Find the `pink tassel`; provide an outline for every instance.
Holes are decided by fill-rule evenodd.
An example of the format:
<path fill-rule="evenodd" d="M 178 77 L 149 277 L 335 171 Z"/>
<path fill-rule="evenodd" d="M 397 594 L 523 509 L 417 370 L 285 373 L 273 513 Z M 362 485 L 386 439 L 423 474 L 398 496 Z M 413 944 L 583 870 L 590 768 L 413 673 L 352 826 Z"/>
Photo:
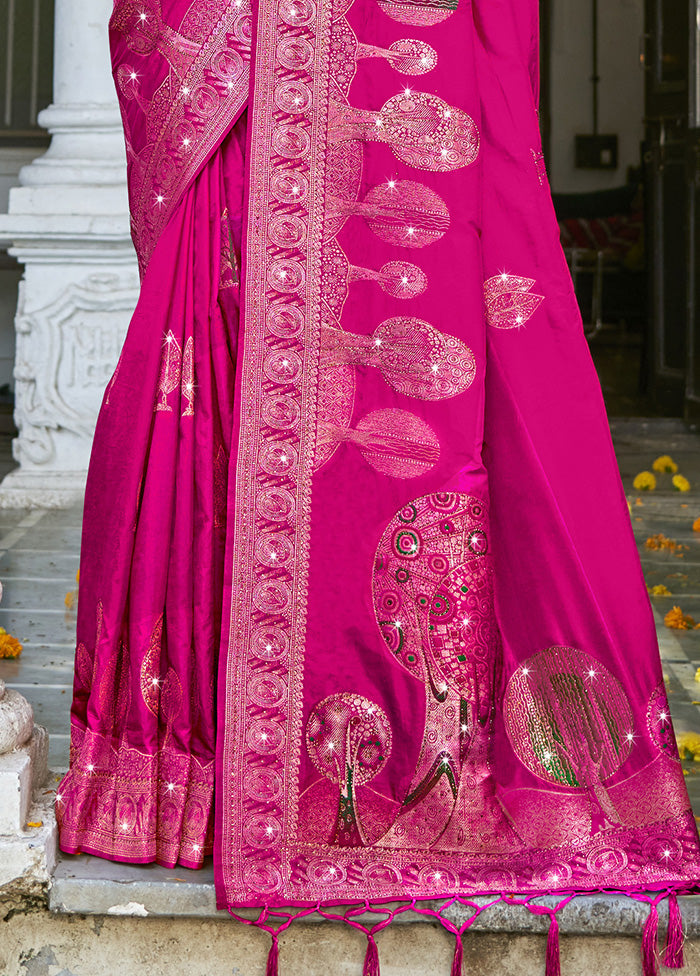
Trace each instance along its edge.
<path fill-rule="evenodd" d="M 277 934 L 273 933 L 272 938 L 273 939 L 270 951 L 268 956 L 266 976 L 278 976 L 279 948 L 279 943 Z"/>
<path fill-rule="evenodd" d="M 672 892 L 669 897 L 668 920 L 668 925 L 663 963 L 665 967 L 679 969 L 684 967 L 684 955 L 683 948 L 684 942 L 683 921 L 676 894 Z"/>
<path fill-rule="evenodd" d="M 456 941 L 455 950 L 451 974 L 451 976 L 462 976 L 463 966 L 463 945 L 461 933 L 456 933 Z"/>
<path fill-rule="evenodd" d="M 658 912 L 656 905 L 652 903 L 648 918 L 644 926 L 641 951 L 642 957 L 642 962 L 643 976 L 659 976 L 659 970 L 657 954 Z"/>
<path fill-rule="evenodd" d="M 367 949 L 363 970 L 363 976 L 380 976 L 380 969 L 378 951 L 375 938 L 369 933 Z"/>
<path fill-rule="evenodd" d="M 547 941 L 546 956 L 546 976 L 561 976 L 559 936 L 559 927 L 556 913 L 552 911 Z"/>

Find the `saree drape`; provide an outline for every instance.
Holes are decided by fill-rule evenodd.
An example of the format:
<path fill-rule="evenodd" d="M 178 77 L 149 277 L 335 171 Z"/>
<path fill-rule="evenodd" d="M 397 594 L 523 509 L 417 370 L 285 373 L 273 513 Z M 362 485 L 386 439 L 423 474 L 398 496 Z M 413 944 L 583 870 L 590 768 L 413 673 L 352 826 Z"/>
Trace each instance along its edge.
<path fill-rule="evenodd" d="M 213 850 L 220 907 L 310 906 L 505 893 L 570 893 L 611 889 L 635 894 L 694 891 L 700 872 L 698 838 L 675 746 L 650 610 L 600 392 L 558 236 L 538 131 L 538 25 L 536 0 L 259 0 L 251 11 L 246 0 L 117 0 L 111 26 L 114 72 L 125 121 L 134 237 L 144 277 L 141 298 L 99 418 L 87 490 L 81 567 L 71 767 L 56 799 L 62 848 L 111 858 L 198 867 Z"/>

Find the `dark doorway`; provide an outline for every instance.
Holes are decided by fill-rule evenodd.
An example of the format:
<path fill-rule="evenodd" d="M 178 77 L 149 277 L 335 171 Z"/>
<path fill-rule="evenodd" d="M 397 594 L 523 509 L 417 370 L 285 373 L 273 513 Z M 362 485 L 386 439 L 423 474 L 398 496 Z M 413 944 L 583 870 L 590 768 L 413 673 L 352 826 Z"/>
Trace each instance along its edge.
<path fill-rule="evenodd" d="M 700 266 L 699 192 L 700 182 L 700 0 L 642 0 L 624 7 L 618 0 L 583 0 L 578 4 L 540 0 L 542 55 L 541 124 L 562 237 L 610 414 L 682 416 L 700 422 L 700 316 L 698 310 Z M 616 58 L 613 26 L 636 45 Z M 622 158 L 613 174 L 614 160 L 604 156 L 608 139 L 618 140 Z M 613 107 L 617 85 L 631 91 L 629 113 L 620 102 Z M 631 113 L 635 116 L 638 135 L 634 146 L 625 127 Z M 568 122 L 575 114 L 582 136 Z"/>
<path fill-rule="evenodd" d="M 697 299 L 698 266 L 697 235 L 698 139 L 699 120 L 697 101 L 698 58 L 698 0 L 646 0 L 647 37 L 645 51 L 646 109 L 645 175 L 648 204 L 647 230 L 650 288 L 647 385 L 655 406 L 661 413 L 700 420 L 699 376 L 697 360 L 698 330 Z"/>

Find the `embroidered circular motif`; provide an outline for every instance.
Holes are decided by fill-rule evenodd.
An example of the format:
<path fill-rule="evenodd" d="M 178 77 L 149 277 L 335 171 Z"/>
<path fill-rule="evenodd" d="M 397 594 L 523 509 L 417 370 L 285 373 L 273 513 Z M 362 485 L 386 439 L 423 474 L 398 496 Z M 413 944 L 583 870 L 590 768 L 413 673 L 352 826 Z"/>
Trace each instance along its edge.
<path fill-rule="evenodd" d="M 285 67 L 294 71 L 301 71 L 310 67 L 313 61 L 314 49 L 311 43 L 303 37 L 290 36 L 282 38 L 278 43 L 276 51 L 277 60 Z"/>
<path fill-rule="evenodd" d="M 242 73 L 244 65 L 241 55 L 235 50 L 231 49 L 220 51 L 212 62 L 212 71 L 217 79 L 227 85 L 230 83 L 235 83 Z M 250 28 L 251 18 L 245 18 L 246 25 Z"/>
<path fill-rule="evenodd" d="M 482 675 L 486 686 L 486 672 L 491 650 L 497 637 L 491 611 L 492 570 L 489 558 L 470 547 L 470 539 L 478 532 L 485 534 L 485 507 L 480 500 L 463 494 L 443 492 L 420 497 L 400 510 L 384 531 L 376 552 L 373 579 L 373 595 L 376 617 L 387 648 L 415 678 L 451 687 L 473 701 L 477 700 Z"/>
<path fill-rule="evenodd" d="M 555 646 L 537 653 L 516 669 L 509 681 L 504 702 L 504 721 L 512 747 L 525 766 L 539 778 L 566 786 L 585 789 L 606 818 L 616 823 L 617 818 L 603 782 L 616 772 L 630 754 L 634 739 L 633 717 L 628 699 L 620 682 L 596 659 L 576 648 Z"/>
<path fill-rule="evenodd" d="M 253 602 L 260 611 L 267 613 L 281 614 L 285 612 L 291 603 L 291 592 L 289 586 L 281 580 L 277 579 L 262 580 L 254 587 L 252 595 Z"/>
<path fill-rule="evenodd" d="M 416 168 L 431 171 L 450 171 L 467 166 L 475 161 L 479 152 L 479 133 L 475 123 L 467 113 L 448 104 L 435 95 L 407 90 L 388 100 L 381 109 L 378 118 L 381 123 L 374 133 L 375 137 L 388 142 L 397 158 Z"/>
<path fill-rule="evenodd" d="M 385 765 L 391 753 L 392 739 L 390 724 L 384 711 L 376 704 L 360 695 L 352 693 L 338 693 L 327 698 L 315 706 L 308 720 L 306 730 L 306 745 L 309 756 L 317 770 L 336 785 L 344 786 L 350 778 L 354 787 L 363 785 L 375 777 Z"/>
<path fill-rule="evenodd" d="M 282 876 L 274 863 L 269 863 L 263 860 L 258 859 L 254 861 L 249 861 L 243 869 L 243 877 L 247 886 L 252 890 L 264 894 L 271 894 L 282 886 Z"/>
<path fill-rule="evenodd" d="M 268 224 L 268 234 L 271 240 L 281 248 L 294 248 L 299 246 L 306 240 L 306 223 L 299 217 L 288 214 L 279 214 L 272 217 Z"/>
<path fill-rule="evenodd" d="M 382 266 L 376 278 L 383 291 L 395 298 L 406 300 L 419 296 L 427 289 L 428 279 L 425 273 L 417 265 L 402 261 L 391 261 Z"/>
<path fill-rule="evenodd" d="M 264 423 L 277 430 L 290 430 L 297 426 L 300 415 L 300 407 L 297 401 L 293 397 L 281 395 L 268 398 L 262 402 L 261 415 Z"/>
<path fill-rule="evenodd" d="M 259 462 L 264 471 L 271 475 L 283 476 L 291 473 L 296 468 L 297 460 L 297 451 L 288 441 L 268 441 L 261 447 Z"/>
<path fill-rule="evenodd" d="M 449 210 L 441 197 L 426 185 L 408 180 L 391 180 L 373 187 L 367 194 L 362 204 L 362 214 L 373 232 L 382 240 L 395 245 L 414 248 L 427 246 L 441 239 L 450 227 Z"/>
<path fill-rule="evenodd" d="M 628 861 L 627 854 L 620 848 L 602 846 L 595 849 L 589 853 L 586 859 L 587 870 L 594 875 L 610 876 L 618 873 L 626 868 Z"/>
<path fill-rule="evenodd" d="M 392 885 L 400 884 L 402 878 L 400 872 L 392 866 L 381 862 L 375 862 L 367 865 L 362 869 L 362 875 L 364 880 L 373 886 Z"/>
<path fill-rule="evenodd" d="M 262 755 L 267 755 L 277 752 L 285 742 L 285 735 L 283 727 L 278 723 L 263 719 L 252 722 L 247 730 L 246 741 L 249 747 L 255 752 Z"/>
<path fill-rule="evenodd" d="M 285 23 L 292 27 L 307 26 L 316 18 L 316 6 L 313 0 L 281 0 L 279 7 L 279 16 Z"/>
<path fill-rule="evenodd" d="M 277 661 L 285 658 L 289 649 L 289 639 L 286 632 L 282 628 L 271 625 L 259 626 L 252 631 L 251 650 L 256 657 L 269 661 Z"/>
<path fill-rule="evenodd" d="M 273 131 L 272 143 L 274 151 L 283 158 L 293 160 L 305 158 L 310 152 L 311 141 L 308 132 L 299 125 L 280 125 Z"/>
<path fill-rule="evenodd" d="M 426 866 L 420 870 L 417 877 L 418 886 L 422 889 L 426 889 L 439 890 L 445 892 L 453 892 L 459 889 L 459 877 L 453 871 L 441 864 Z"/>
<path fill-rule="evenodd" d="M 312 104 L 312 94 L 307 85 L 299 81 L 281 83 L 275 87 L 274 97 L 275 103 L 280 110 L 289 114 L 302 114 L 308 112 Z"/>
<path fill-rule="evenodd" d="M 419 76 L 431 71 L 438 65 L 438 55 L 434 48 L 423 42 L 411 39 L 401 39 L 392 43 L 389 48 L 391 54 L 388 58 L 393 68 L 402 74 L 414 76 Z"/>
<path fill-rule="evenodd" d="M 266 322 L 268 329 L 276 336 L 283 339 L 296 337 L 302 330 L 304 326 L 304 319 L 302 310 L 297 305 L 279 303 L 271 306 L 267 313 Z"/>
<path fill-rule="evenodd" d="M 295 503 L 293 495 L 286 489 L 279 487 L 269 487 L 261 490 L 257 496 L 256 507 L 257 513 L 263 518 L 271 522 L 292 522 L 295 511 Z"/>
<path fill-rule="evenodd" d="M 282 833 L 282 828 L 278 819 L 270 814 L 255 814 L 247 818 L 243 826 L 243 832 L 246 842 L 253 847 L 264 849 L 272 847 L 278 844 Z"/>
<path fill-rule="evenodd" d="M 414 26 L 431 27 L 443 21 L 452 15 L 458 6 L 458 0 L 447 2 L 439 0 L 411 3 L 393 0 L 378 0 L 378 7 L 390 18 L 400 23 Z"/>
<path fill-rule="evenodd" d="M 683 844 L 677 838 L 661 835 L 645 839 L 643 846 L 643 855 L 645 860 L 653 862 L 670 872 L 677 870 L 684 860 Z"/>
<path fill-rule="evenodd" d="M 264 708 L 274 708 L 282 702 L 286 693 L 286 685 L 277 675 L 265 672 L 254 674 L 248 681 L 247 690 L 249 697 L 257 704 Z"/>
<path fill-rule="evenodd" d="M 304 285 L 306 278 L 305 270 L 301 262 L 289 259 L 280 259 L 271 263 L 268 269 L 267 278 L 269 285 L 278 292 L 289 293 L 298 292 Z"/>
<path fill-rule="evenodd" d="M 307 868 L 307 875 L 308 879 L 311 883 L 323 888 L 343 883 L 346 879 L 347 873 L 344 867 L 329 859 L 317 858 L 310 861 Z"/>
<path fill-rule="evenodd" d="M 374 363 L 390 385 L 399 392 L 409 396 L 429 400 L 447 399 L 466 391 L 473 383 L 476 373 L 475 359 L 470 349 L 455 337 L 442 333 L 426 321 L 408 316 L 400 316 L 384 321 L 374 333 Z"/>
<path fill-rule="evenodd" d="M 272 382 L 284 385 L 295 383 L 302 371 L 302 360 L 292 349 L 278 349 L 269 353 L 264 361 L 263 368 L 266 375 Z"/>
<path fill-rule="evenodd" d="M 369 463 L 380 472 L 396 478 L 407 479 L 424 475 L 434 467 L 440 456 L 440 445 L 436 434 L 421 418 L 407 411 L 396 409 L 383 409 L 368 414 L 359 421 L 355 432 L 345 431 L 345 439 L 354 442 Z"/>
<path fill-rule="evenodd" d="M 271 191 L 280 203 L 295 204 L 303 202 L 307 198 L 309 186 L 308 178 L 302 173 L 295 169 L 290 168 L 283 170 L 278 170 L 272 178 L 271 183 Z"/>
<path fill-rule="evenodd" d="M 243 783 L 244 793 L 250 798 L 265 803 L 269 803 L 277 799 L 282 794 L 283 780 L 275 770 L 267 766 L 258 766 L 249 769 L 244 778 Z"/>
<path fill-rule="evenodd" d="M 572 868 L 568 862 L 559 861 L 550 863 L 545 867 L 534 872 L 533 879 L 537 885 L 545 889 L 560 886 L 570 880 L 573 874 Z"/>
<path fill-rule="evenodd" d="M 292 560 L 294 549 L 289 537 L 281 533 L 264 533 L 257 539 L 255 550 L 256 557 L 260 563 L 271 568 L 283 568 Z"/>

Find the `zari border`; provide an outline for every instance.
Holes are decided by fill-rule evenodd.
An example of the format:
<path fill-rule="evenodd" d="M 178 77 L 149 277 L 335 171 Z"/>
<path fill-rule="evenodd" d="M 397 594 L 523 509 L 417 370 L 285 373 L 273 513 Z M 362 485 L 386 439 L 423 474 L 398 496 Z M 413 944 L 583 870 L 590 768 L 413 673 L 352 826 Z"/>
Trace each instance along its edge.
<path fill-rule="evenodd" d="M 226 698 L 219 721 L 223 743 L 221 761 L 221 869 L 226 902 L 230 905 L 245 903 L 275 901 L 289 882 L 289 861 L 284 855 L 295 829 L 288 812 L 295 807 L 284 799 L 296 790 L 302 729 L 300 709 L 306 617 L 311 492 L 316 434 L 315 422 L 320 341 L 320 253 L 324 214 L 324 160 L 328 102 L 326 66 L 329 54 L 331 5 L 303 0 L 264 0 L 259 6 L 254 60 L 255 84 L 251 104 L 250 182 L 244 269 L 244 351 L 240 366 L 239 423 L 233 528 L 229 536 L 233 562 L 230 628 L 223 673 Z M 293 553 L 288 569 L 271 569 L 256 558 L 256 543 L 262 530 L 284 531 Z M 300 412 L 293 432 L 279 432 L 264 424 L 264 401 L 271 396 L 293 397 Z M 308 70 L 288 70 L 278 59 L 279 42 L 288 34 L 305 36 L 314 51 Z M 303 118 L 284 111 L 275 95 L 287 80 L 309 86 L 312 108 Z M 274 212 L 293 217 L 304 230 L 296 246 L 276 246 L 267 230 Z M 288 297 L 271 287 L 272 272 L 283 261 L 302 284 Z M 265 676 L 279 694 L 267 708 L 249 692 L 257 677 Z M 272 186 L 275 175 L 295 178 L 305 190 L 291 200 Z"/>
<path fill-rule="evenodd" d="M 371 899 L 439 898 L 465 892 L 489 894 L 518 891 L 523 895 L 630 887 L 653 889 L 683 884 L 683 866 L 695 837 L 692 815 L 671 816 L 663 823 L 614 832 L 593 846 L 574 842 L 558 847 L 519 855 L 516 873 L 500 854 L 339 848 L 309 843 L 296 829 L 300 759 L 312 482 L 315 449 L 320 348 L 320 254 L 324 219 L 331 5 L 310 0 L 263 0 L 258 10 L 250 132 L 247 233 L 244 254 L 243 352 L 237 379 L 238 448 L 233 457 L 235 501 L 228 540 L 231 593 L 229 628 L 220 674 L 219 749 L 218 873 L 220 901 L 228 906 L 341 904 L 356 900 L 358 888 Z M 282 567 L 265 560 L 266 534 L 284 535 L 287 556 Z M 270 424 L 272 400 L 286 400 L 296 424 L 284 429 Z M 284 237 L 275 232 L 281 217 L 290 229 Z M 303 107 L 295 110 L 292 89 Z M 294 58 L 301 48 L 307 61 Z"/>
<path fill-rule="evenodd" d="M 179 204 L 185 191 L 239 117 L 248 99 L 250 80 L 250 42 L 249 33 L 252 14 L 250 0 L 230 0 L 224 13 L 213 28 L 182 82 L 156 137 L 136 194 L 131 203 L 134 236 L 141 268 L 145 269 L 165 227 Z M 235 52 L 240 58 L 240 74 L 233 80 L 218 76 L 214 68 L 215 60 L 222 55 L 222 37 L 226 39 L 226 49 Z M 213 111 L 198 112 L 195 106 L 196 96 L 205 84 L 209 97 L 214 93 L 219 97 Z M 166 182 L 158 183 L 158 172 L 166 174 Z M 181 136 L 185 127 L 195 138 Z"/>

